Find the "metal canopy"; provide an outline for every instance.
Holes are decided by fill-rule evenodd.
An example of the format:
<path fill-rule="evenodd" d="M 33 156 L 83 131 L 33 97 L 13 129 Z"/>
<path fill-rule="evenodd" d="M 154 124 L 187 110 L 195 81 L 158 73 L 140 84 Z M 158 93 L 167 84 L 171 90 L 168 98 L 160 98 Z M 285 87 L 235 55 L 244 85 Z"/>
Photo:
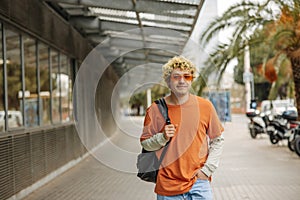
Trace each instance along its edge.
<path fill-rule="evenodd" d="M 112 65 L 120 77 L 134 67 L 153 63 L 161 66 L 163 64 L 175 54 L 181 53 L 193 30 L 204 1 L 205 0 L 45 0 L 53 9 L 73 26 L 85 37 L 90 41 L 93 46 L 101 45 L 101 50 L 105 57 L 111 57 L 116 58 Z M 157 74 L 149 75 L 149 73 L 145 73 L 144 80 L 148 80 L 156 78 Z"/>

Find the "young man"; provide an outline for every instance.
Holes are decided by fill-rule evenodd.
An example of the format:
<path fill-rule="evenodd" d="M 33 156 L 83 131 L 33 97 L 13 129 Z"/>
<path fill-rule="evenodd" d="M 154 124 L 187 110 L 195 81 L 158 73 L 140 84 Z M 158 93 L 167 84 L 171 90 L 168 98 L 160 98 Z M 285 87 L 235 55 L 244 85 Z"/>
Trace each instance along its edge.
<path fill-rule="evenodd" d="M 154 103 L 148 108 L 145 116 L 143 132 L 140 139 L 142 147 L 149 151 L 155 151 L 159 158 L 163 148 L 170 139 L 170 143 L 158 174 L 155 190 L 157 194 L 157 200 L 202 199 L 208 200 L 213 198 L 212 191 L 210 184 L 211 176 L 218 166 L 224 142 L 222 135 L 223 128 L 219 120 L 213 105 L 209 101 L 189 93 L 196 69 L 190 61 L 181 56 L 171 59 L 168 63 L 163 66 L 163 77 L 171 91 L 170 95 L 164 98 L 167 104 L 171 124 L 167 125 L 156 104 Z"/>

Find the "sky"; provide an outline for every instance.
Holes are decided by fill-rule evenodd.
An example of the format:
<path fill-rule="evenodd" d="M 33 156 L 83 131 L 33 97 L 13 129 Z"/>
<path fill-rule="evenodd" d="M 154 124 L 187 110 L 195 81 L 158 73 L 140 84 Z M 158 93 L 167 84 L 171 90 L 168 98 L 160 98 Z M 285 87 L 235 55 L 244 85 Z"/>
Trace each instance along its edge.
<path fill-rule="evenodd" d="M 236 3 L 241 2 L 241 0 L 217 0 L 218 2 L 218 15 L 221 16 L 228 8 Z M 227 30 L 229 31 L 222 31 L 220 35 L 219 33 L 219 40 L 222 41 L 226 41 L 228 36 L 230 36 L 232 35 L 231 30 Z M 226 72 L 233 74 L 234 68 L 234 67 L 237 63 L 237 61 L 235 60 L 230 63 L 226 69 Z"/>
<path fill-rule="evenodd" d="M 199 38 L 201 33 L 210 22 L 213 19 L 218 16 L 221 16 L 230 6 L 234 4 L 243 1 L 241 0 L 206 0 L 200 13 L 196 26 L 192 35 L 191 36 L 192 43 L 191 46 L 187 52 L 189 55 L 193 54 L 192 58 L 189 59 L 191 59 L 200 66 L 204 63 L 200 62 L 204 60 L 209 54 L 216 42 L 217 41 L 213 42 L 204 48 L 202 47 L 201 46 L 199 50 Z M 230 30 L 226 31 L 224 31 L 220 32 L 219 37 L 219 41 L 223 42 L 226 41 L 226 38 L 231 36 L 232 34 Z M 226 71 L 230 73 L 233 73 L 233 68 L 236 64 L 236 62 L 232 62 L 226 70 Z"/>
<path fill-rule="evenodd" d="M 217 0 L 218 6 L 218 14 L 220 15 L 227 9 L 232 5 L 235 3 L 241 2 L 241 0 Z"/>
<path fill-rule="evenodd" d="M 236 4 L 234 3 L 242 2 L 242 0 L 216 0 L 218 1 L 218 5 L 217 7 L 218 11 L 218 15 L 221 16 L 230 6 Z M 227 37 L 231 35 L 232 35 L 230 31 L 230 30 L 226 31 L 223 31 L 219 36 L 220 41 L 222 41 L 226 40 L 226 36 Z"/>

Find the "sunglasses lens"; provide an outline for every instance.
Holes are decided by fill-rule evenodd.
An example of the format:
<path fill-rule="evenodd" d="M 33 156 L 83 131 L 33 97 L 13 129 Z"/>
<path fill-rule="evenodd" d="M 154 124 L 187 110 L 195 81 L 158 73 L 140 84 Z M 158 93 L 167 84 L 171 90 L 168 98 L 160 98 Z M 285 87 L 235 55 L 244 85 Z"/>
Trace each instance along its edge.
<path fill-rule="evenodd" d="M 194 78 L 193 77 L 192 75 L 184 75 L 185 80 L 190 81 Z"/>
<path fill-rule="evenodd" d="M 172 76 L 174 80 L 178 81 L 182 79 L 180 78 L 183 78 L 187 81 L 192 81 L 193 80 L 193 76 L 191 75 L 185 75 L 181 76 L 183 75 L 176 75 L 178 74 Z"/>
<path fill-rule="evenodd" d="M 174 75 L 172 76 L 174 80 L 178 80 L 177 81 L 181 79 L 181 76 L 179 75 Z"/>

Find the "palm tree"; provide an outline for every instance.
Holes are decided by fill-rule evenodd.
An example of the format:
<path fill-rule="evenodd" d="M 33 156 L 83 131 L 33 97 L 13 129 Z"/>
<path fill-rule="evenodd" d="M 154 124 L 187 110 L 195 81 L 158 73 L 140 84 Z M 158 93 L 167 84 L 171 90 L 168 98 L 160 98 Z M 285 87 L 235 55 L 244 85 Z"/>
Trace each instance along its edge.
<path fill-rule="evenodd" d="M 224 43 L 218 44 L 216 48 L 210 56 L 206 63 L 208 68 L 212 68 L 212 70 L 205 70 L 209 74 L 213 71 L 217 72 L 219 83 L 224 72 L 230 61 L 243 55 L 247 45 L 251 48 L 263 43 L 267 47 L 267 51 L 264 52 L 263 67 L 265 70 L 267 62 L 271 63 L 279 69 L 281 67 L 285 65 L 287 59 L 290 63 L 292 71 L 294 84 L 296 101 L 298 113 L 298 120 L 300 120 L 300 0 L 266 0 L 262 3 L 252 2 L 244 0 L 243 2 L 233 5 L 220 17 L 215 19 L 202 34 L 200 40 L 200 44 L 205 46 L 212 40 L 215 34 L 222 30 L 230 27 L 234 29 L 233 34 L 228 43 Z M 285 59 L 280 59 L 284 57 Z"/>

